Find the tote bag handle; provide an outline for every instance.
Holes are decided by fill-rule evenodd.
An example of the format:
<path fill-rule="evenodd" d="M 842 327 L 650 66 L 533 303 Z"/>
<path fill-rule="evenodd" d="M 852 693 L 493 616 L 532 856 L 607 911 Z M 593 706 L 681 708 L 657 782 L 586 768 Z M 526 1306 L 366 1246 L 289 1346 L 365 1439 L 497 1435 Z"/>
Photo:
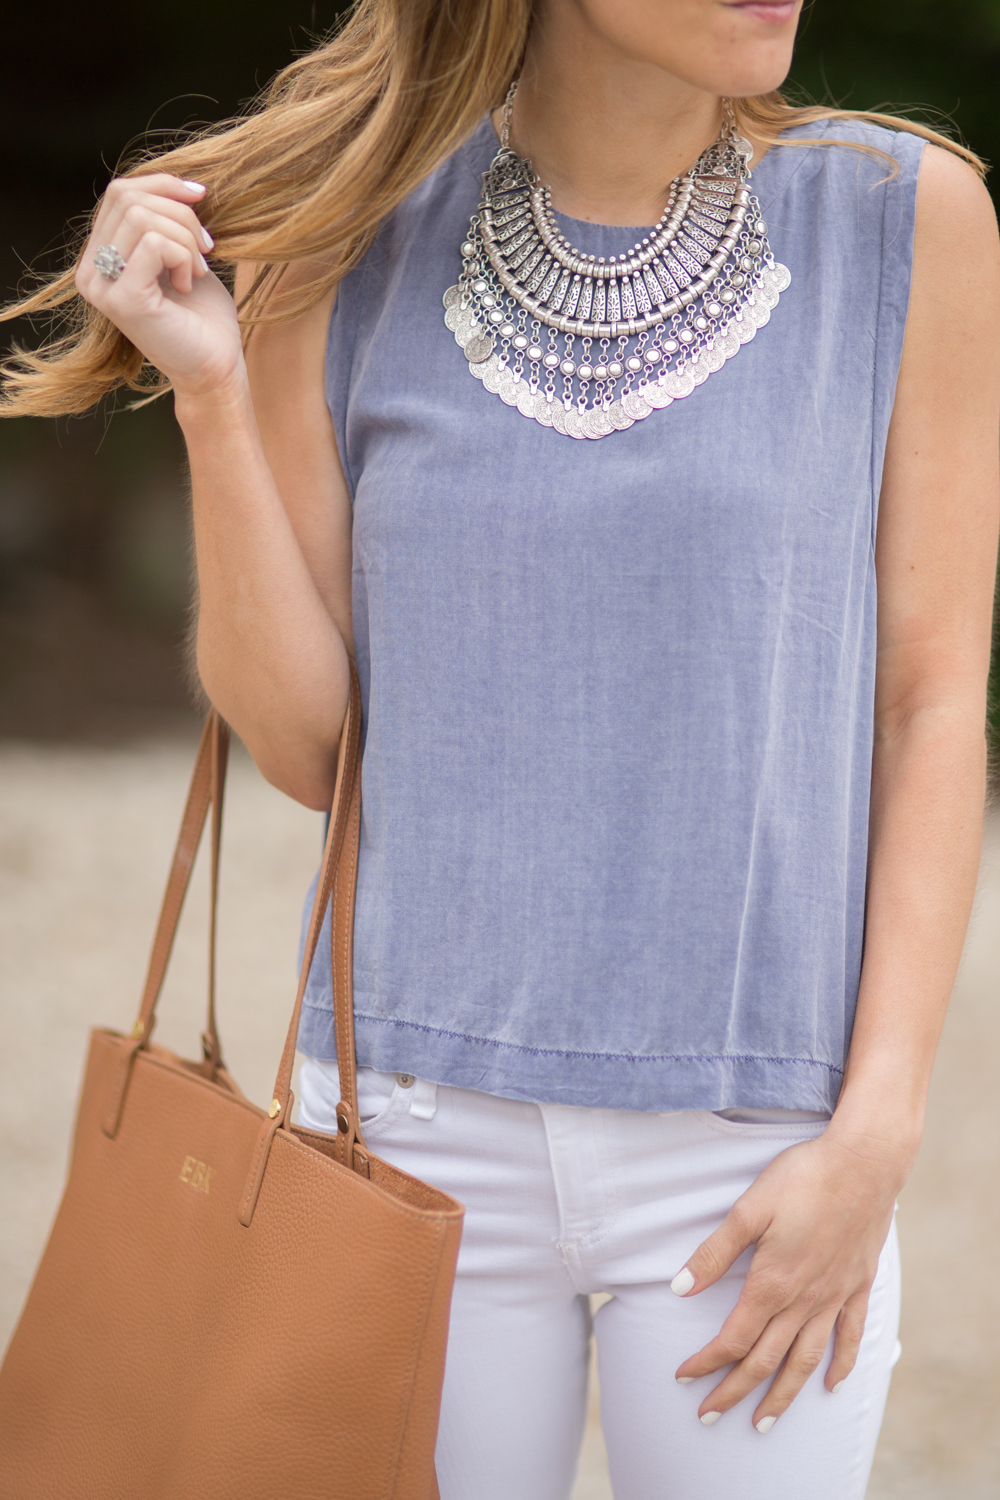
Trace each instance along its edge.
<path fill-rule="evenodd" d="M 129 1035 L 142 1046 L 148 1045 L 155 1023 L 157 1006 L 209 807 L 212 811 L 208 983 L 206 1029 L 202 1039 L 207 1070 L 213 1075 L 222 1064 L 215 1009 L 218 888 L 223 796 L 228 762 L 229 730 L 214 709 L 208 715 L 201 738 L 154 939 L 138 1016 Z"/>
<path fill-rule="evenodd" d="M 291 1081 L 301 1008 L 326 909 L 332 898 L 331 947 L 335 1031 L 342 1098 L 337 1115 L 343 1160 L 354 1166 L 354 1146 L 362 1142 L 357 1124 L 353 1002 L 353 921 L 360 828 L 360 752 L 361 698 L 356 669 L 351 661 L 348 706 L 339 746 L 336 782 L 330 821 L 303 958 L 295 1002 L 269 1108 L 241 1217 L 249 1223 L 275 1128 L 290 1125 Z M 105 1121 L 106 1134 L 115 1135 L 135 1051 L 147 1047 L 155 1025 L 156 1011 L 196 855 L 209 813 L 212 809 L 207 1027 L 203 1036 L 204 1070 L 212 1078 L 223 1064 L 215 1013 L 217 908 L 223 801 L 229 746 L 229 731 L 214 709 L 208 715 L 200 743 L 152 949 L 139 1012 L 122 1055 L 120 1082 Z"/>

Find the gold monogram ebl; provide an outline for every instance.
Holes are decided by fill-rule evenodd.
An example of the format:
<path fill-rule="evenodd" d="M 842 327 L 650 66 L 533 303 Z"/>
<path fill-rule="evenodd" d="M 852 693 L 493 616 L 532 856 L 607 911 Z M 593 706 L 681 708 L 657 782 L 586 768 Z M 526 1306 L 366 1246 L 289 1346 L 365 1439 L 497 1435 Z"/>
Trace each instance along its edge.
<path fill-rule="evenodd" d="M 180 1180 L 187 1183 L 195 1189 L 205 1193 L 209 1193 L 209 1181 L 215 1170 L 193 1156 L 187 1155 L 180 1172 Z"/>

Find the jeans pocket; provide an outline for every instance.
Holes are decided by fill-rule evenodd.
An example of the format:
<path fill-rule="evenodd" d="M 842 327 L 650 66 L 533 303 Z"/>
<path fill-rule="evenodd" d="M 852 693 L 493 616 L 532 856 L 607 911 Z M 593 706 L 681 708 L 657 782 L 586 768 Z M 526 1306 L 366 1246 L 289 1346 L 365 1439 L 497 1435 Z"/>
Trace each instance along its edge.
<path fill-rule="evenodd" d="M 359 1125 L 366 1140 L 370 1145 L 377 1139 L 382 1139 L 394 1125 L 409 1115 L 414 1094 L 413 1081 L 407 1086 L 398 1080 L 410 1076 L 382 1072 L 369 1068 L 358 1068 L 357 1079 Z"/>
<path fill-rule="evenodd" d="M 773 1117 L 755 1120 L 731 1119 L 718 1112 L 708 1111 L 705 1115 L 706 1122 L 710 1128 L 731 1138 L 751 1140 L 758 1139 L 787 1139 L 790 1143 L 800 1140 L 806 1140 L 822 1134 L 829 1123 L 829 1117 L 810 1119 L 780 1118 L 784 1112 L 774 1110 Z M 794 1116 L 794 1110 L 788 1114 Z"/>

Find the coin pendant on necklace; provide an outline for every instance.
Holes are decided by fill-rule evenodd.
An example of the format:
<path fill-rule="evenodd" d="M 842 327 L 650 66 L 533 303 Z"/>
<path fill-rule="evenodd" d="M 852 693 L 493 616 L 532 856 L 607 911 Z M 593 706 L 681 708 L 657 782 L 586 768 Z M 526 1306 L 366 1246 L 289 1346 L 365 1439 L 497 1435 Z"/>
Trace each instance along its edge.
<path fill-rule="evenodd" d="M 517 386 L 517 405 L 520 412 L 524 417 L 534 418 L 536 413 L 536 397 L 532 392 L 527 381 L 521 379 Z"/>
<path fill-rule="evenodd" d="M 488 359 L 494 348 L 494 341 L 489 335 L 477 334 L 469 339 L 465 346 L 466 357 L 470 363 L 481 363 Z"/>
<path fill-rule="evenodd" d="M 503 370 L 495 360 L 491 359 L 484 365 L 483 382 L 484 387 L 493 394 L 499 394 Z"/>
<path fill-rule="evenodd" d="M 633 421 L 642 420 L 649 415 L 652 408 L 647 402 L 644 394 L 635 391 L 626 393 L 621 399 L 621 406 L 626 415 Z"/>

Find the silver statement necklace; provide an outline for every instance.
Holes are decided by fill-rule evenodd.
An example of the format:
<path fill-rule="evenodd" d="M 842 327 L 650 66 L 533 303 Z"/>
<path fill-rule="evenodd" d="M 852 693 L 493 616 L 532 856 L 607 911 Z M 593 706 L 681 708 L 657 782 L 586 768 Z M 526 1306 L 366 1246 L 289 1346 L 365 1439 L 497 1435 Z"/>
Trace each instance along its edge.
<path fill-rule="evenodd" d="M 471 375 L 521 414 L 570 437 L 597 439 L 626 428 L 691 392 L 753 338 L 792 279 L 786 267 L 774 261 L 758 201 L 749 188 L 752 144 L 738 134 L 730 101 L 725 100 L 722 133 L 693 167 L 671 183 L 666 206 L 653 232 L 625 256 L 596 259 L 570 245 L 558 229 L 549 190 L 508 144 L 516 80 L 505 101 L 499 150 L 483 178 L 482 198 L 461 248 L 462 270 L 459 282 L 444 293 L 445 321 L 467 358 Z"/>

